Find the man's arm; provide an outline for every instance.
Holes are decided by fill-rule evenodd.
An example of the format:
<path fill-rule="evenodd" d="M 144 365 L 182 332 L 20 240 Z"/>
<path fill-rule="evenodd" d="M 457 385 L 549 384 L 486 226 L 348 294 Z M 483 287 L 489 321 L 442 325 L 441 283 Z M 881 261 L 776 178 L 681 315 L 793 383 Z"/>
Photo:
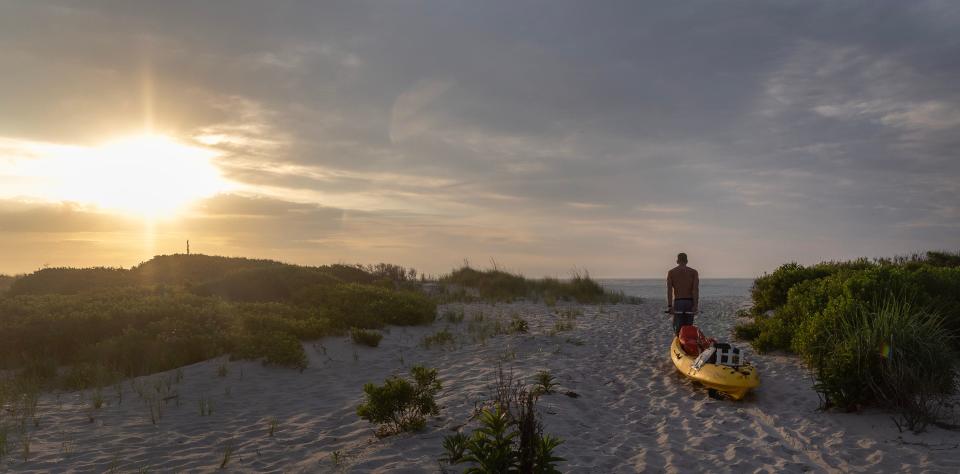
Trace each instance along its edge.
<path fill-rule="evenodd" d="M 673 294 L 672 290 L 673 286 L 672 275 L 669 271 L 666 279 L 667 289 L 667 302 L 668 310 L 672 310 L 673 306 Z"/>
<path fill-rule="evenodd" d="M 698 272 L 694 271 L 694 276 L 692 293 L 693 305 L 693 312 L 698 312 L 699 302 L 699 279 Z"/>

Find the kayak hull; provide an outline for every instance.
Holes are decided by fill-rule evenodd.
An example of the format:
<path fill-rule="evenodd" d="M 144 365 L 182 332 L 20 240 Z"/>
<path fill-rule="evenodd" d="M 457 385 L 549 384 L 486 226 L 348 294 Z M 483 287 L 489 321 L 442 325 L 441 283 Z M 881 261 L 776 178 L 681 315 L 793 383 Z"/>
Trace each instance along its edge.
<path fill-rule="evenodd" d="M 756 368 L 748 364 L 736 368 L 732 367 L 714 364 L 703 364 L 698 370 L 693 367 L 696 357 L 691 356 L 682 349 L 678 338 L 674 338 L 670 350 L 670 357 L 679 372 L 685 376 L 707 387 L 723 393 L 735 400 L 739 400 L 746 396 L 749 391 L 759 386 L 760 380 Z"/>

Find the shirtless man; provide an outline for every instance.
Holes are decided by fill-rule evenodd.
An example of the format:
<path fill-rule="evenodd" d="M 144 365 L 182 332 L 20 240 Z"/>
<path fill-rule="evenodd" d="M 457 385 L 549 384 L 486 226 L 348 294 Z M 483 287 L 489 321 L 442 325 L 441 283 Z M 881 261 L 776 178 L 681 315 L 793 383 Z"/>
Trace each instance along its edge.
<path fill-rule="evenodd" d="M 673 313 L 673 327 L 675 334 L 679 333 L 681 326 L 693 324 L 694 314 L 677 314 L 683 312 L 690 312 L 694 313 L 698 312 L 699 294 L 699 278 L 696 270 L 687 266 L 687 254 L 679 253 L 677 257 L 677 266 L 669 271 L 667 277 L 667 296 L 668 312 Z"/>

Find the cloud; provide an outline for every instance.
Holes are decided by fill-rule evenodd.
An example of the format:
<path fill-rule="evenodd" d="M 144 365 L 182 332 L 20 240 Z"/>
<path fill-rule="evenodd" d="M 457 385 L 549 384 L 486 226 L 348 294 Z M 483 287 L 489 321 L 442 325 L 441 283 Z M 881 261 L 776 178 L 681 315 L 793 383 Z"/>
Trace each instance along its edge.
<path fill-rule="evenodd" d="M 236 194 L 203 201 L 177 226 L 160 226 L 173 246 L 184 233 L 201 233 L 224 252 L 256 253 L 301 261 L 354 257 L 416 265 L 434 273 L 467 257 L 484 262 L 491 256 L 527 271 L 558 273 L 573 265 L 596 266 L 594 274 L 660 275 L 658 254 L 674 255 L 679 244 L 724 270 L 713 274 L 753 275 L 785 261 L 906 252 L 960 241 L 954 212 L 960 171 L 960 97 L 956 56 L 958 7 L 941 1 L 884 2 L 881 7 L 832 2 L 648 4 L 629 2 L 588 9 L 578 2 L 424 2 L 421 9 L 388 2 L 262 2 L 244 0 L 228 2 L 19 2 L 0 6 L 0 55 L 9 74 L 0 77 L 0 136 L 41 143 L 90 144 L 152 124 L 161 131 L 218 149 L 217 166 L 241 187 Z M 21 211 L 15 228 L 27 229 L 61 211 Z M 86 226 L 110 217 L 81 215 Z"/>

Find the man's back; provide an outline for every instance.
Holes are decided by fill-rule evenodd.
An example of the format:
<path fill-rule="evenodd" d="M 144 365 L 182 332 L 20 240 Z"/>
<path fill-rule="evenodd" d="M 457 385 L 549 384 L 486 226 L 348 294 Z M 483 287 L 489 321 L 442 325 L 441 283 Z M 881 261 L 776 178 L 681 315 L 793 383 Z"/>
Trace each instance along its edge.
<path fill-rule="evenodd" d="M 673 288 L 673 298 L 686 298 L 697 299 L 698 293 L 698 272 L 694 269 L 681 264 L 668 271 L 668 276 L 667 276 L 669 288 Z"/>

